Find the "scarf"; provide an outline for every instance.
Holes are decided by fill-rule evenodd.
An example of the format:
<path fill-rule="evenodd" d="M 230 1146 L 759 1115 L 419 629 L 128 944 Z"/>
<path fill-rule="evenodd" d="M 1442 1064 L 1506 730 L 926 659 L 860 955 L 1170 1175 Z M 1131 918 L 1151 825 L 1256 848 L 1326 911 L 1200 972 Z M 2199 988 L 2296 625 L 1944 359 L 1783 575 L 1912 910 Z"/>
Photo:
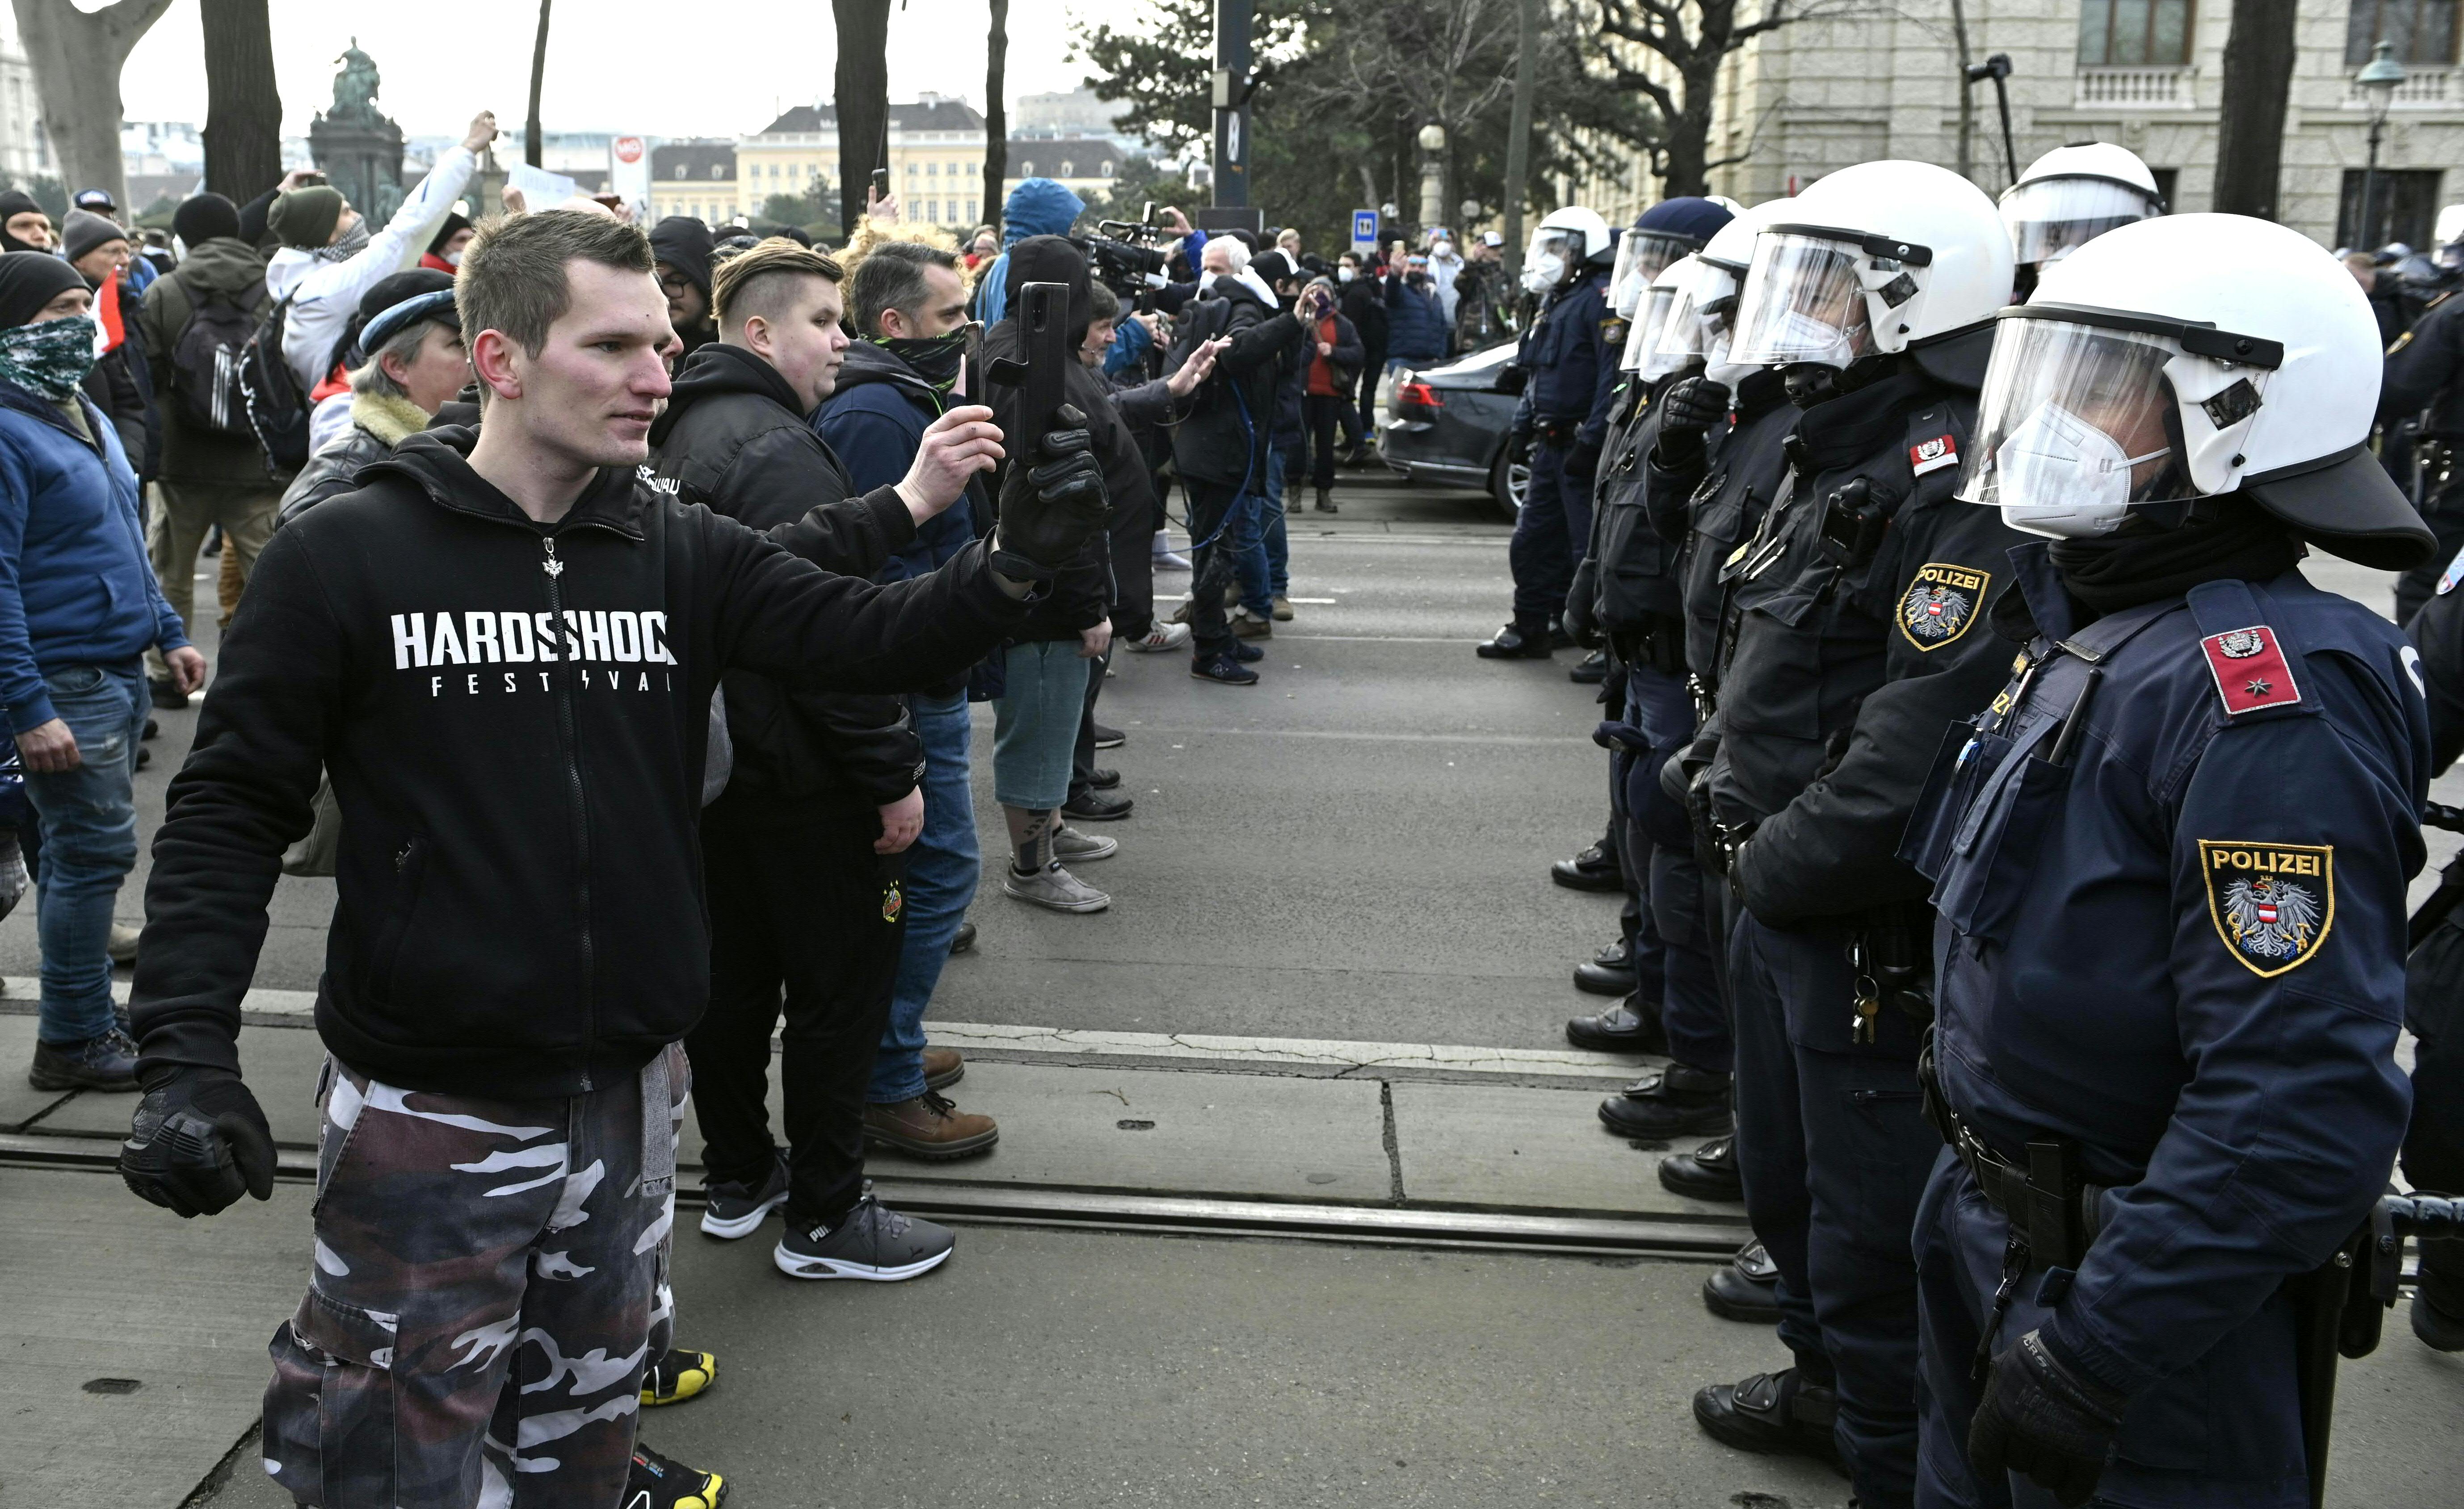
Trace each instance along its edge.
<path fill-rule="evenodd" d="M 2245 499 L 2227 496 L 2221 513 L 2211 520 L 2147 534 L 2122 533 L 2098 538 L 2055 540 L 2049 553 L 2070 593 L 2099 616 L 2180 594 L 2207 581 L 2234 579 L 2266 581 L 2291 569 L 2305 554 L 2302 544 L 2282 523 Z"/>
<path fill-rule="evenodd" d="M 947 395 L 957 380 L 966 346 L 967 327 L 935 338 L 909 338 L 876 337 L 873 341 L 905 363 L 937 392 Z"/>
<path fill-rule="evenodd" d="M 72 399 L 98 360 L 99 324 L 90 314 L 0 329 L 0 379 L 57 404 Z"/>
<path fill-rule="evenodd" d="M 318 260 L 328 263 L 337 263 L 345 261 L 367 249 L 372 236 L 366 220 L 363 215 L 355 222 L 351 230 L 336 242 L 314 250 L 313 254 Z"/>

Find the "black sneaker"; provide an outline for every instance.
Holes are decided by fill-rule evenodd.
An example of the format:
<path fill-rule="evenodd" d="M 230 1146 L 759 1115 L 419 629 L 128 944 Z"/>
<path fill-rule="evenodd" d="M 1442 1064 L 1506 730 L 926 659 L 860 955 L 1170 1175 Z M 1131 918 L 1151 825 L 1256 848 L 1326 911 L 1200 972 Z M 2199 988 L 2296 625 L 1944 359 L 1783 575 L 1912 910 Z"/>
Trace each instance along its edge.
<path fill-rule="evenodd" d="M 1692 1410 L 1701 1429 L 1727 1445 L 1748 1452 L 1802 1454 L 1836 1465 L 1839 1461 L 1834 1434 L 1837 1408 L 1835 1389 L 1808 1381 L 1797 1367 L 1780 1372 L 1752 1375 L 1737 1383 L 1713 1385 L 1696 1392 Z"/>
<path fill-rule="evenodd" d="M 621 1509 L 718 1509 L 725 1501 L 729 1486 L 721 1476 L 694 1469 L 636 1443 Z"/>
<path fill-rule="evenodd" d="M 1230 654 L 1233 659 L 1243 664 L 1253 664 L 1264 660 L 1267 653 L 1264 646 L 1245 641 L 1236 641 Z"/>
<path fill-rule="evenodd" d="M 954 934 L 948 951 L 953 956 L 970 951 L 975 947 L 978 937 L 977 925 L 970 920 L 963 920 Z"/>
<path fill-rule="evenodd" d="M 639 1403 L 646 1407 L 666 1406 L 693 1398 L 715 1382 L 715 1356 L 704 1351 L 671 1347 L 662 1357 L 655 1359 L 645 1372 Z"/>
<path fill-rule="evenodd" d="M 1107 791 L 1091 789 L 1066 800 L 1061 810 L 1067 819 L 1076 821 L 1107 821 L 1124 820 L 1131 816 L 1134 806 L 1134 798 Z"/>
<path fill-rule="evenodd" d="M 1125 733 L 1097 723 L 1092 725 L 1094 748 L 1109 749 L 1120 747 L 1125 743 Z"/>
<path fill-rule="evenodd" d="M 1120 786 L 1122 777 L 1118 770 L 1105 768 L 1096 768 L 1090 771 L 1087 785 L 1097 790 L 1110 790 Z"/>
<path fill-rule="evenodd" d="M 881 1205 L 869 1190 L 835 1226 L 800 1229 L 793 1223 L 773 1253 L 776 1266 L 790 1277 L 808 1279 L 851 1279 L 891 1282 L 915 1278 L 940 1265 L 955 1249 L 955 1234 L 946 1227 L 900 1214 Z"/>
<path fill-rule="evenodd" d="M 784 1154 L 777 1154 L 767 1176 L 758 1188 L 742 1182 L 704 1180 L 706 1204 L 700 1219 L 700 1230 L 706 1236 L 734 1240 L 753 1234 L 773 1211 L 782 1206 L 788 1197 L 789 1180 Z"/>
<path fill-rule="evenodd" d="M 1260 679 L 1258 673 L 1242 665 L 1230 654 L 1201 655 L 1194 659 L 1191 670 L 1193 678 L 1212 681 L 1223 685 L 1243 687 L 1256 685 Z"/>
<path fill-rule="evenodd" d="M 112 1091 L 137 1090 L 137 1046 L 123 1031 L 116 1027 L 100 1036 L 80 1041 L 57 1044 L 38 1040 L 27 1079 L 34 1089 L 49 1091 L 85 1089 Z"/>

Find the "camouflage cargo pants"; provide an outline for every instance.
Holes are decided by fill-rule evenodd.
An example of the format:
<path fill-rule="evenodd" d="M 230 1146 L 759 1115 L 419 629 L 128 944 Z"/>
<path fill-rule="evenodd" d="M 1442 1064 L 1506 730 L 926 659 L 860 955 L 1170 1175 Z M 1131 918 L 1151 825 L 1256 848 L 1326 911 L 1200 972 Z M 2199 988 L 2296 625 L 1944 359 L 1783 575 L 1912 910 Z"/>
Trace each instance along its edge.
<path fill-rule="evenodd" d="M 675 1148 L 689 1077 L 683 1053 L 671 1047 L 632 1083 L 568 1099 L 497 1100 L 407 1092 L 368 1080 L 329 1059 L 324 1079 L 312 1285 L 296 1314 L 275 1332 L 263 1433 L 266 1471 L 298 1501 L 336 1509 L 616 1508 L 626 1481 L 646 1360 L 667 1347 L 674 1309 L 667 1281 Z"/>

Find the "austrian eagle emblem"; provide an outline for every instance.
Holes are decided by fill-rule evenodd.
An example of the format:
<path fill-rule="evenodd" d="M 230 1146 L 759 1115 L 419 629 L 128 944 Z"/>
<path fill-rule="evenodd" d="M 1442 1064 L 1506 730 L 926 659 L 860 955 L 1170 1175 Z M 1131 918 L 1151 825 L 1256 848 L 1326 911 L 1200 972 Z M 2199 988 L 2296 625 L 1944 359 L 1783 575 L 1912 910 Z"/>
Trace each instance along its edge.
<path fill-rule="evenodd" d="M 2212 918 L 2220 935 L 2237 960 L 2264 978 L 2283 973 L 2309 960 L 2323 942 L 2333 922 L 2332 847 L 2201 841 L 2200 847 Z"/>
<path fill-rule="evenodd" d="M 1928 651 L 1960 639 L 1974 620 L 1990 581 L 1990 575 L 1951 563 L 1928 562 L 1920 568 L 1898 604 L 1898 618 L 1903 634 L 1919 649 Z"/>

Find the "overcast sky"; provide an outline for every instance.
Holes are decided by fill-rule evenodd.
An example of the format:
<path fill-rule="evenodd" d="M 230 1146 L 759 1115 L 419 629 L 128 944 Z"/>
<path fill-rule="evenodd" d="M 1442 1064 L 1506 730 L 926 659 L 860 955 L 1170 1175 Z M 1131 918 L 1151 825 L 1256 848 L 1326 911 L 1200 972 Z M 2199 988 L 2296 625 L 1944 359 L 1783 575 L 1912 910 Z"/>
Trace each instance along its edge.
<path fill-rule="evenodd" d="M 733 136 L 759 129 L 780 106 L 827 99 L 832 90 L 836 36 L 825 0 L 566 0 L 554 11 L 541 117 L 548 129 L 612 130 L 665 136 Z M 517 133 L 524 116 L 537 11 L 529 0 L 481 5 L 338 4 L 333 0 L 270 0 L 285 134 L 304 134 L 313 113 L 330 104 L 334 61 L 355 34 L 384 76 L 378 103 L 411 135 L 456 133 L 478 107 L 494 108 L 505 129 Z M 987 11 L 980 0 L 906 0 L 891 18 L 890 96 L 902 101 L 929 89 L 982 105 Z M 125 114 L 130 120 L 206 120 L 198 0 L 177 0 L 134 50 L 121 77 Z M 1134 14 L 1136 0 L 1011 0 L 1006 89 L 1010 97 L 1077 87 L 1084 69 L 1067 61 L 1070 19 Z"/>

